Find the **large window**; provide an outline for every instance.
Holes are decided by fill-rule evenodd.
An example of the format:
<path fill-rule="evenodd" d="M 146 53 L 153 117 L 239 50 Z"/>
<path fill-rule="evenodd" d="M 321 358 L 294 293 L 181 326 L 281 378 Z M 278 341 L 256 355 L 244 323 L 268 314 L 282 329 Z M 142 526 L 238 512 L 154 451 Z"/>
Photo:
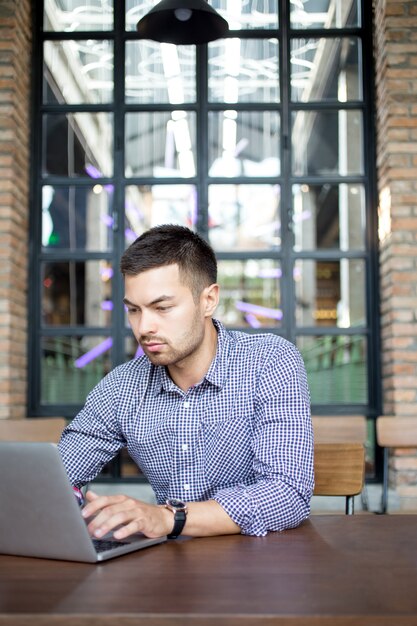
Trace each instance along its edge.
<path fill-rule="evenodd" d="M 378 350 L 377 303 L 371 76 L 371 3 L 354 0 L 268 0 L 264 3 L 222 0 L 210 3 L 228 20 L 231 31 L 226 38 L 202 46 L 161 44 L 137 38 L 136 23 L 155 3 L 130 0 L 48 0 L 36 4 L 34 141 L 33 146 L 33 195 L 31 277 L 30 408 L 34 414 L 76 414 L 89 390 L 109 369 L 138 353 L 122 307 L 123 284 L 117 267 L 122 250 L 149 226 L 169 222 L 192 226 L 212 243 L 218 258 L 222 297 L 217 316 L 230 328 L 278 333 L 294 342 L 302 352 L 308 371 L 314 412 L 376 415 L 378 408 Z"/>

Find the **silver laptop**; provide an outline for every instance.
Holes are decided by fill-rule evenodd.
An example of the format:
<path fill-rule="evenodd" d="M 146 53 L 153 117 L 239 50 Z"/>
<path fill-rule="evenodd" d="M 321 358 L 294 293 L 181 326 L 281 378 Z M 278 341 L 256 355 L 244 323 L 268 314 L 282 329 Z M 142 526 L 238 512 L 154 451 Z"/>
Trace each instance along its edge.
<path fill-rule="evenodd" d="M 57 448 L 55 444 L 41 443 L 0 442 L 0 553 L 5 554 L 68 560 L 92 563 L 102 561 L 165 541 L 166 537 L 149 539 L 141 535 L 135 535 L 123 541 L 115 541 L 111 536 L 98 540 L 91 538 L 68 479 Z"/>

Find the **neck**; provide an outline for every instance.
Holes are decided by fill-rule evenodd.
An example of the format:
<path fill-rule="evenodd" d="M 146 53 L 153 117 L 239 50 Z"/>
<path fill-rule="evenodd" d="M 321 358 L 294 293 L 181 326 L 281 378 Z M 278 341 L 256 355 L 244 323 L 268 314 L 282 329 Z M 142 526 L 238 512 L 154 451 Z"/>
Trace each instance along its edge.
<path fill-rule="evenodd" d="M 207 320 L 204 339 L 198 350 L 184 360 L 167 367 L 170 377 L 177 386 L 185 392 L 191 387 L 201 382 L 209 369 L 217 351 L 217 331 L 210 318 Z"/>

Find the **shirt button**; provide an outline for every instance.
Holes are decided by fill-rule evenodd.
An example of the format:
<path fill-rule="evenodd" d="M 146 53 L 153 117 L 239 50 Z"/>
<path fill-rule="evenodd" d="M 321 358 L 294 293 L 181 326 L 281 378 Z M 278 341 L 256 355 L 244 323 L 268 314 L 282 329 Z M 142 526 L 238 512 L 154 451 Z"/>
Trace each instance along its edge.
<path fill-rule="evenodd" d="M 188 484 L 184 484 L 184 490 L 188 490 L 190 489 L 190 485 Z"/>
<path fill-rule="evenodd" d="M 187 451 L 188 449 L 188 444 L 184 443 L 183 445 L 182 443 L 182 447 L 181 445 L 183 451 Z"/>
<path fill-rule="evenodd" d="M 189 408 L 190 404 L 190 403 L 189 401 L 185 401 L 183 405 L 185 409 L 186 408 Z"/>

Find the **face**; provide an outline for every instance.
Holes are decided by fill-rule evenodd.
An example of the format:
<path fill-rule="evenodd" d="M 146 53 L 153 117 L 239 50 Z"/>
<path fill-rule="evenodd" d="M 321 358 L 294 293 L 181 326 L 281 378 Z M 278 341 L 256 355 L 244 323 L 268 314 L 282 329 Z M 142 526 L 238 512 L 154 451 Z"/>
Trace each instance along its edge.
<path fill-rule="evenodd" d="M 215 307 L 210 296 L 210 287 L 203 290 L 198 302 L 195 301 L 190 288 L 181 282 L 178 266 L 174 264 L 149 270 L 134 276 L 125 276 L 125 295 L 124 302 L 127 307 L 129 323 L 138 342 L 151 362 L 156 365 L 175 365 L 196 354 L 204 342 L 207 319 L 211 317 Z"/>

